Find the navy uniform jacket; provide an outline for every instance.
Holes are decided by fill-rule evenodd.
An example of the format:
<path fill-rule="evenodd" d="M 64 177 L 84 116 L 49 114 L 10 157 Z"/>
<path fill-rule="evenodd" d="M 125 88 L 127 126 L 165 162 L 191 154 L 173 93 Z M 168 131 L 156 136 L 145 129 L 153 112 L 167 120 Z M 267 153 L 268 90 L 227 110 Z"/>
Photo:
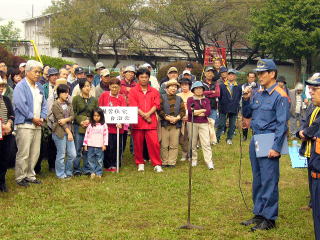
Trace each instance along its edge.
<path fill-rule="evenodd" d="M 275 133 L 275 137 L 274 142 L 272 149 L 280 153 L 287 130 L 287 122 L 289 118 L 289 100 L 287 95 L 285 91 L 279 87 L 277 83 L 267 89 L 259 91 L 253 96 L 251 100 L 243 100 L 243 107 L 245 112 L 252 114 L 251 127 L 255 135 L 256 134 Z"/>

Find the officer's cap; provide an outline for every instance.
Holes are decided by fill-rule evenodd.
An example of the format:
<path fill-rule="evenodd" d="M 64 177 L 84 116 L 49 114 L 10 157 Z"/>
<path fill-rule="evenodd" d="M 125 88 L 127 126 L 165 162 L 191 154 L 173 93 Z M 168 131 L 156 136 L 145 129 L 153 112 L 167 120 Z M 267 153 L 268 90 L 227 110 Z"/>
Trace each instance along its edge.
<path fill-rule="evenodd" d="M 306 81 L 306 85 L 316 86 L 320 86 L 320 74 L 318 73 L 316 73 Z"/>
<path fill-rule="evenodd" d="M 277 70 L 277 69 L 276 65 L 272 59 L 262 59 L 257 62 L 257 68 L 253 70 L 259 72 L 271 70 Z"/>

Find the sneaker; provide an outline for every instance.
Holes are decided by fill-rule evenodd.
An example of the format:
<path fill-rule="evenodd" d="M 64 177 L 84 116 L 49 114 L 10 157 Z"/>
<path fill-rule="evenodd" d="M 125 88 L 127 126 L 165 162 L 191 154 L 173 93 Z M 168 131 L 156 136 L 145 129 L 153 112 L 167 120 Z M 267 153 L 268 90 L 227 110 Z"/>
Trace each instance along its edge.
<path fill-rule="evenodd" d="M 187 159 L 183 157 L 179 160 L 182 161 L 186 161 Z"/>
<path fill-rule="evenodd" d="M 211 163 L 208 163 L 208 168 L 209 170 L 213 170 L 214 169 L 214 165 L 213 162 L 209 162 Z"/>
<path fill-rule="evenodd" d="M 156 171 L 158 173 L 163 172 L 163 170 L 161 166 L 159 165 L 158 165 L 154 167 L 154 171 Z"/>
<path fill-rule="evenodd" d="M 20 186 L 25 187 L 29 187 L 30 186 L 28 182 L 24 179 L 16 183 Z"/>
<path fill-rule="evenodd" d="M 228 145 L 232 145 L 232 140 L 231 139 L 227 139 L 227 143 Z"/>
<path fill-rule="evenodd" d="M 198 166 L 197 165 L 197 160 L 192 160 L 192 167 Z"/>
<path fill-rule="evenodd" d="M 103 177 L 101 175 L 97 175 L 94 177 L 99 178 L 101 179 Z"/>
<path fill-rule="evenodd" d="M 144 164 L 138 164 L 138 170 L 139 172 L 143 172 L 144 170 Z"/>
<path fill-rule="evenodd" d="M 26 179 L 26 180 L 28 183 L 37 184 L 42 184 L 42 182 L 41 181 L 37 179 L 31 180 Z"/>
<path fill-rule="evenodd" d="M 90 178 L 93 179 L 96 177 L 95 173 L 91 173 Z"/>

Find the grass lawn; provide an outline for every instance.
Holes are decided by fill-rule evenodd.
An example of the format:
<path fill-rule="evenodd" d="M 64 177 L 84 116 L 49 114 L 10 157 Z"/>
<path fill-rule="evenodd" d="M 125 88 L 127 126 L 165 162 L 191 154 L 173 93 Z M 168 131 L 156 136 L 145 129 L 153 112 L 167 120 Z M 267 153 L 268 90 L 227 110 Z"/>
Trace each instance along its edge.
<path fill-rule="evenodd" d="M 146 164 L 146 169 L 144 173 L 137 172 L 130 153 L 126 152 L 124 159 L 124 167 L 119 175 L 110 173 L 106 174 L 99 180 L 90 180 L 87 176 L 76 177 L 68 181 L 58 180 L 53 173 L 47 172 L 47 166 L 43 167 L 44 171 L 39 178 L 43 181 L 43 185 L 33 185 L 28 188 L 18 187 L 14 182 L 14 170 L 8 170 L 7 179 L 9 190 L 8 194 L 0 194 L 0 209 L 1 213 L 0 228 L 0 239 L 18 239 L 25 240 L 52 239 L 56 240 L 65 239 L 75 240 L 88 239 L 188 239 L 314 239 L 311 211 L 299 210 L 308 203 L 307 177 L 306 169 L 292 169 L 288 156 L 281 158 L 280 196 L 279 219 L 277 223 L 278 228 L 270 231 L 250 233 L 248 227 L 243 226 L 238 223 L 252 216 L 251 211 L 247 210 L 242 200 L 238 186 L 239 173 L 239 136 L 236 135 L 233 146 L 227 146 L 223 139 L 220 145 L 213 147 L 215 170 L 211 171 L 207 170 L 201 153 L 198 167 L 193 168 L 193 191 L 191 223 L 203 226 L 204 230 L 181 230 L 177 228 L 186 223 L 187 213 L 188 168 L 187 162 L 178 162 L 175 169 L 165 169 L 163 173 L 158 174 L 154 172 L 150 164 Z M 251 196 L 251 169 L 248 156 L 248 141 L 243 148 L 242 186 L 246 201 L 251 210 L 252 205 Z"/>

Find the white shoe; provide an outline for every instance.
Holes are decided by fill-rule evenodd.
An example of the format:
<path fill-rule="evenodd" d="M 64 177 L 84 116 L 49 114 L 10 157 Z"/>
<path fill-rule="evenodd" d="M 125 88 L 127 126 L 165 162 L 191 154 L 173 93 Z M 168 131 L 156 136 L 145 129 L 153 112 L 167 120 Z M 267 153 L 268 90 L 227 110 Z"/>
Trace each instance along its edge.
<path fill-rule="evenodd" d="M 158 165 L 154 167 L 154 171 L 156 171 L 158 173 L 163 172 L 163 170 L 161 166 L 159 165 Z"/>
<path fill-rule="evenodd" d="M 182 161 L 186 161 L 187 159 L 183 157 L 179 160 Z"/>
<path fill-rule="evenodd" d="M 138 171 L 140 172 L 144 171 L 144 164 L 138 164 Z"/>
<path fill-rule="evenodd" d="M 197 160 L 192 160 L 192 167 L 198 166 L 197 165 Z"/>
<path fill-rule="evenodd" d="M 232 140 L 231 139 L 227 139 L 227 143 L 228 145 L 232 145 Z"/>
<path fill-rule="evenodd" d="M 96 177 L 95 173 L 91 173 L 90 178 L 93 179 Z"/>
<path fill-rule="evenodd" d="M 208 168 L 209 170 L 213 170 L 214 169 L 214 165 L 213 162 L 209 162 L 211 163 L 208 163 Z"/>

